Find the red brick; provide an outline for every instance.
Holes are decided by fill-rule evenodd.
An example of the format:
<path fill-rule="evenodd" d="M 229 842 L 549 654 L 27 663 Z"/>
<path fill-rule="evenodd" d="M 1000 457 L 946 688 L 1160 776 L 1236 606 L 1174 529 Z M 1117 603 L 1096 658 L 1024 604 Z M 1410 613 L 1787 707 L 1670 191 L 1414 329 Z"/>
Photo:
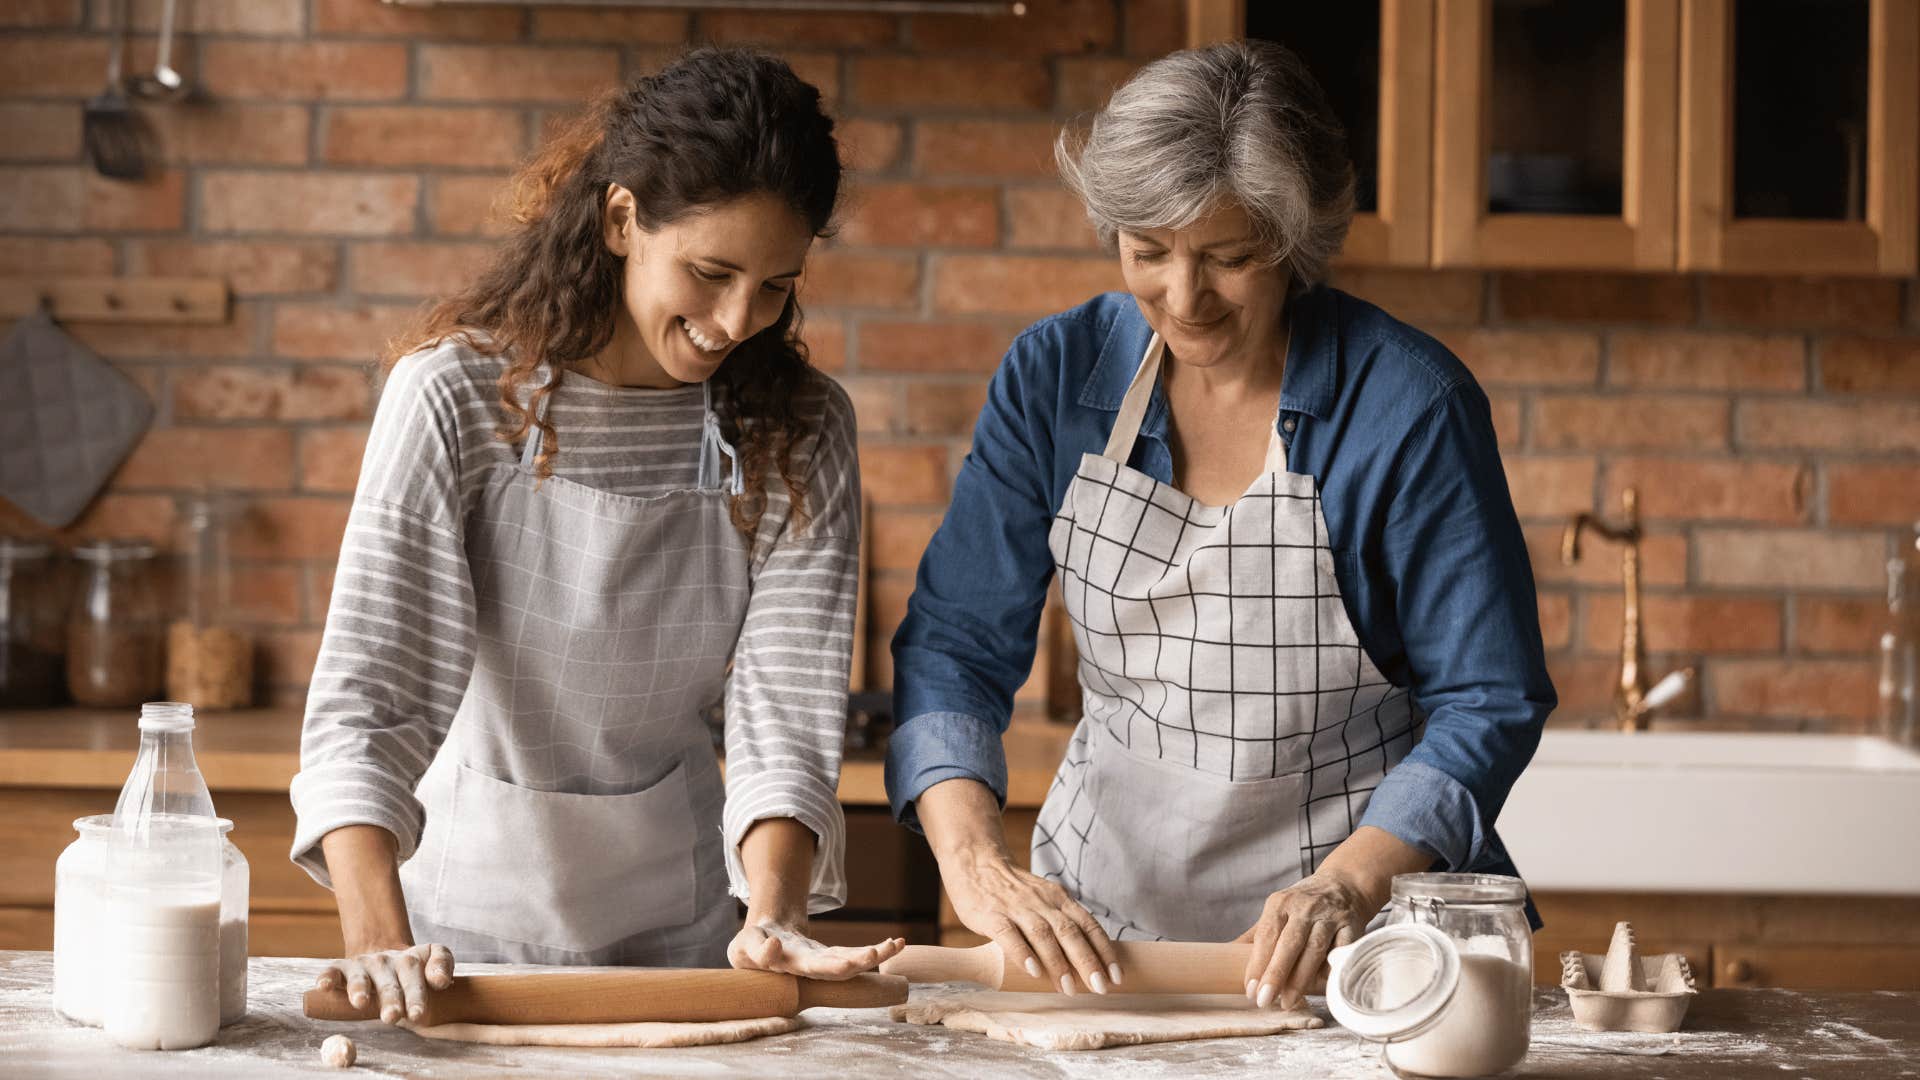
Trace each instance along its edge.
<path fill-rule="evenodd" d="M 521 36 L 525 20 L 524 10 L 473 8 L 457 5 L 402 7 L 383 3 L 369 4 L 356 0 L 314 0 L 313 31 L 318 36 L 391 36 L 414 40 L 514 40 Z"/>
<path fill-rule="evenodd" d="M 1432 324 L 1472 324 L 1480 321 L 1484 303 L 1484 275 L 1477 272 L 1447 271 L 1368 270 L 1342 267 L 1331 273 L 1331 283 L 1384 309 L 1396 317 L 1424 328 Z"/>
<path fill-rule="evenodd" d="M 993 109 L 1044 110 L 1050 106 L 1053 95 L 1052 80 L 1046 67 L 1028 61 L 969 58 L 940 59 L 921 56 L 871 56 L 852 59 L 848 103 L 857 108 L 910 109 L 919 112 L 943 109 L 989 110 Z"/>
<path fill-rule="evenodd" d="M 1920 453 L 1920 402 L 1898 401 L 1823 402 L 1799 400 L 1781 401 L 1749 400 L 1738 403 L 1736 414 L 1737 445 L 1744 449 L 1785 449 Z"/>
<path fill-rule="evenodd" d="M 0 28 L 72 28 L 82 23 L 82 0 L 13 0 L 10 4 L 0 10 Z"/>
<path fill-rule="evenodd" d="M 349 420 L 364 419 L 371 416 L 375 397 L 373 376 L 369 365 L 348 366 L 320 365 L 296 367 L 290 389 L 285 398 L 282 414 L 287 420 Z"/>
<path fill-rule="evenodd" d="M 891 686 L 893 681 L 891 649 L 887 646 L 906 613 L 914 582 L 911 573 L 893 571 L 876 573 L 869 580 L 867 592 L 868 621 L 866 634 L 867 648 L 867 681 L 869 686 Z"/>
<path fill-rule="evenodd" d="M 509 211 L 509 185 L 506 177 L 486 176 L 449 176 L 432 178 L 429 197 L 429 211 L 434 232 L 441 235 L 502 237 L 509 234 L 514 228 Z"/>
<path fill-rule="evenodd" d="M 1560 701 L 1554 715 L 1557 727 L 1604 723 L 1609 717 L 1618 676 L 1618 660 L 1596 656 L 1584 656 L 1560 652 L 1547 655 L 1548 671 Z"/>
<path fill-rule="evenodd" d="M 224 99 L 259 98 L 288 101 L 356 101 L 398 99 L 408 95 L 408 46 L 401 44 L 318 41 L 294 42 L 227 40 L 209 40 L 200 45 L 200 76 L 203 89 L 212 96 Z M 389 10 L 384 5 L 355 4 L 370 15 Z"/>
<path fill-rule="evenodd" d="M 85 203 L 84 224 L 89 230 L 112 231 L 168 231 L 184 228 L 186 200 L 186 174 L 177 168 L 157 171 L 144 181 L 132 183 L 107 179 L 89 170 L 85 175 Z"/>
<path fill-rule="evenodd" d="M 823 105 L 831 115 L 837 111 L 841 92 L 840 70 L 842 65 L 841 53 L 833 52 L 802 52 L 791 49 L 781 49 L 780 56 L 801 80 L 815 87 L 820 93 Z"/>
<path fill-rule="evenodd" d="M 272 351 L 282 357 L 313 359 L 374 360 L 382 354 L 388 341 L 406 330 L 417 311 L 414 305 L 358 304 L 344 307 L 334 304 L 282 304 L 275 310 L 272 340 Z"/>
<path fill-rule="evenodd" d="M 1099 238 L 1087 218 L 1084 206 L 1075 195 L 1057 188 L 1012 188 L 1005 192 L 1008 226 L 1007 246 L 1011 248 L 1045 248 L 1091 251 L 1100 250 Z"/>
<path fill-rule="evenodd" d="M 1608 383 L 1615 386 L 1685 390 L 1756 390 L 1801 391 L 1807 387 L 1806 350 L 1802 339 L 1796 336 L 1666 332 L 1616 334 L 1610 339 Z"/>
<path fill-rule="evenodd" d="M 431 297 L 455 292 L 471 283 L 497 252 L 493 245 L 465 243 L 410 242 L 356 243 L 351 248 L 350 289 L 359 294 Z"/>
<path fill-rule="evenodd" d="M 344 428 L 311 428 L 301 431 L 299 446 L 299 488 L 304 491 L 315 492 L 352 493 L 357 483 L 368 434 L 366 427 Z"/>
<path fill-rule="evenodd" d="M 1838 597 L 1796 596 L 1793 601 L 1794 613 L 1793 648 L 1797 653 L 1875 655 L 1878 648 L 1878 639 L 1888 615 L 1888 605 L 1883 597 Z"/>
<path fill-rule="evenodd" d="M 619 52 L 611 48 L 439 45 L 420 46 L 420 96 L 430 100 L 477 101 L 523 101 L 571 103 L 590 99 L 614 87 L 620 79 Z"/>
<path fill-rule="evenodd" d="M 1537 596 L 1537 610 L 1544 649 L 1551 651 L 1567 648 L 1571 640 L 1572 603 L 1570 594 L 1562 592 L 1539 592 Z"/>
<path fill-rule="evenodd" d="M 1516 513 L 1521 517 L 1562 517 L 1592 510 L 1596 463 L 1592 457 L 1546 457 L 1515 454 L 1505 456 L 1502 462 Z"/>
<path fill-rule="evenodd" d="M 65 166 L 0 167 L 0 229 L 22 231 L 157 231 L 181 228 L 184 220 L 185 176 L 176 170 L 163 170 L 143 182 L 108 180 L 89 169 Z"/>
<path fill-rule="evenodd" d="M 167 161 L 181 164 L 307 165 L 310 136 L 309 110 L 305 106 L 261 104 L 255 105 L 216 103 L 148 107 L 140 110 L 153 129 Z"/>
<path fill-rule="evenodd" d="M 917 306 L 920 287 L 919 259 L 915 256 L 848 252 L 842 248 L 816 251 L 810 258 L 799 291 L 801 301 L 807 304 L 845 307 L 905 309 Z"/>
<path fill-rule="evenodd" d="M 1569 568 L 1560 561 L 1564 524 L 1523 525 L 1532 573 L 1541 586 L 1570 584 L 1606 589 L 1621 589 L 1621 552 L 1618 546 L 1590 536 L 1582 541 L 1581 560 Z M 1649 586 L 1676 586 L 1685 584 L 1687 579 L 1688 544 L 1685 534 L 1649 531 L 1642 539 L 1640 561 L 1642 583 Z"/>
<path fill-rule="evenodd" d="M 524 122 L 518 110 L 486 108 L 385 107 L 354 107 L 328 109 L 323 127 L 323 158 L 327 163 L 354 165 L 414 165 L 434 167 L 508 167 L 520 159 L 524 145 Z"/>
<path fill-rule="evenodd" d="M 1837 338 L 1827 342 L 1818 349 L 1822 388 L 1833 392 L 1903 395 L 1920 395 L 1920 338 L 1888 339 L 1856 338 Z"/>
<path fill-rule="evenodd" d="M 177 526 L 177 503 L 172 495 L 129 495 L 108 491 L 95 499 L 79 519 L 62 532 L 69 540 L 111 538 L 145 539 L 166 550 L 174 543 Z"/>
<path fill-rule="evenodd" d="M 247 515 L 234 531 L 231 546 L 237 558 L 336 559 L 350 508 L 350 500 L 338 497 L 304 496 L 256 499 Z"/>
<path fill-rule="evenodd" d="M 916 381 L 907 385 L 906 429 L 908 433 L 920 435 L 966 435 L 971 432 L 985 402 L 987 383 L 981 382 L 952 384 L 938 382 Z"/>
<path fill-rule="evenodd" d="M 1058 79 L 1055 107 L 1077 113 L 1095 111 L 1103 107 L 1112 93 L 1143 66 L 1139 60 L 1091 57 L 1063 59 L 1057 63 Z"/>
<path fill-rule="evenodd" d="M 1018 331 L 1018 326 L 978 322 L 897 322 L 867 321 L 858 328 L 861 370 L 877 370 L 936 373 L 990 373 L 996 369 Z"/>
<path fill-rule="evenodd" d="M 1588 387 L 1598 383 L 1600 344 L 1596 335 L 1582 333 L 1475 329 L 1436 331 L 1434 335 L 1464 362 L 1483 386 L 1513 385 L 1570 386 Z"/>
<path fill-rule="evenodd" d="M 805 313 L 802 329 L 802 339 L 807 348 L 810 363 L 819 370 L 829 372 L 843 371 L 847 366 L 847 327 L 844 319 Z"/>
<path fill-rule="evenodd" d="M 1783 609 L 1780 600 L 1747 597 L 1647 595 L 1642 597 L 1642 625 L 1646 650 L 1653 652 L 1778 652 L 1782 643 Z M 1586 651 L 1618 656 L 1621 640 L 1623 601 L 1620 595 L 1592 594 L 1583 599 L 1582 643 Z"/>
<path fill-rule="evenodd" d="M 54 238 L 0 237 L 0 276 L 83 275 L 108 275 L 114 273 L 115 259 L 113 244 L 97 238 Z"/>
<path fill-rule="evenodd" d="M 256 636 L 256 680 L 270 687 L 276 685 L 306 685 L 310 681 L 321 644 L 322 632 L 317 630 L 284 629 L 264 632 Z"/>
<path fill-rule="evenodd" d="M 87 36 L 16 35 L 0 39 L 0 97 L 73 98 L 89 97 L 101 91 L 109 47 L 106 38 Z"/>
<path fill-rule="evenodd" d="M 1624 487 L 1637 488 L 1641 517 L 1652 519 L 1739 521 L 1790 525 L 1806 521 L 1813 476 L 1805 466 L 1795 463 L 1693 458 L 1639 457 L 1611 459 L 1607 467 L 1607 485 L 1603 507 L 1618 507 Z"/>
<path fill-rule="evenodd" d="M 1901 293 L 1899 281 L 1864 279 L 1806 279 L 1722 276 L 1716 275 L 1702 278 L 1705 321 L 1730 325 L 1777 327 L 1828 327 L 1845 330 L 1898 326 L 1901 312 Z"/>
<path fill-rule="evenodd" d="M 891 45 L 899 40 L 899 19 L 883 14 L 743 12 L 713 11 L 702 13 L 700 28 L 703 37 L 717 43 L 755 43 L 785 47 L 814 46 L 846 49 L 855 47 Z"/>
<path fill-rule="evenodd" d="M 1631 323 L 1670 325 L 1690 323 L 1694 318 L 1695 302 L 1693 279 L 1679 276 L 1581 273 L 1505 273 L 1497 275 L 1498 309 L 1503 320 L 1516 322 L 1531 321 Z"/>
<path fill-rule="evenodd" d="M 1789 660 L 1717 660 L 1707 670 L 1713 700 L 1718 712 L 1848 722 L 1866 721 L 1874 715 L 1877 704 L 1876 675 L 1871 661 L 1793 659 Z"/>
<path fill-rule="evenodd" d="M 292 371 L 227 366 L 203 368 L 176 374 L 172 381 L 175 418 L 225 420 L 269 419 L 276 420 L 324 420 L 361 419 L 370 415 L 373 395 L 367 371 L 357 367 L 333 366 L 305 367 Z"/>
<path fill-rule="evenodd" d="M 948 496 L 947 449 L 941 445 L 874 444 L 861 445 L 859 452 L 863 489 L 875 504 L 927 504 L 944 502 Z"/>
<path fill-rule="evenodd" d="M 231 603 L 226 614 L 244 623 L 287 626 L 299 624 L 303 613 L 304 597 L 303 575 L 297 565 L 244 563 L 232 568 Z"/>
<path fill-rule="evenodd" d="M 227 322 L 215 324 L 174 324 L 77 322 L 66 326 L 67 331 L 90 348 L 108 358 L 222 358 L 248 356 L 256 351 L 258 312 L 252 304 L 242 303 L 233 306 Z"/>
<path fill-rule="evenodd" d="M 301 173 L 229 172 L 203 175 L 202 227 L 209 232 L 250 232 L 369 236 L 409 233 L 413 230 L 419 180 L 411 176 L 369 173 Z"/>
<path fill-rule="evenodd" d="M 838 239 L 849 245 L 888 247 L 991 247 L 997 245 L 999 232 L 998 201 L 993 188 L 964 186 L 958 187 L 903 183 L 869 183 L 853 189 L 844 204 L 845 219 Z"/>
<path fill-rule="evenodd" d="M 7 134 L 0 142 L 0 160 L 13 161 L 66 162 L 79 159 L 82 149 L 82 107 L 76 103 L 32 103 L 11 102 L 0 104 L 0 130 Z"/>
<path fill-rule="evenodd" d="M 312 622 L 323 623 L 330 604 L 336 570 L 334 564 L 306 563 L 307 571 L 307 597 L 308 609 L 312 614 Z"/>
<path fill-rule="evenodd" d="M 842 385 L 848 394 L 856 415 L 857 429 L 862 436 L 899 434 L 905 429 L 901 381 L 894 378 L 853 377 L 842 380 Z"/>
<path fill-rule="evenodd" d="M 904 140 L 904 131 L 902 123 L 862 118 L 839 120 L 834 128 L 843 165 L 846 169 L 858 172 L 876 172 L 890 170 L 898 163 Z"/>
<path fill-rule="evenodd" d="M 871 566 L 877 570 L 914 570 L 944 516 L 941 511 L 919 511 L 890 508 L 876 508 L 872 515 L 869 548 Z"/>
<path fill-rule="evenodd" d="M 1532 400 L 1530 431 L 1531 446 L 1552 449 L 1587 448 L 1662 448 L 1681 449 L 1726 447 L 1728 438 L 1729 408 L 1725 401 L 1646 395 L 1616 396 L 1554 394 L 1537 396 Z"/>
<path fill-rule="evenodd" d="M 176 4 L 176 34 L 239 34 L 253 36 L 298 36 L 305 31 L 305 0 L 194 0 Z M 141 33 L 156 33 L 161 25 L 166 0 L 127 0 L 126 23 L 131 30 Z M 95 29 L 108 30 L 112 24 L 110 5 L 97 4 L 91 20 Z"/>
<path fill-rule="evenodd" d="M 1058 128 L 1052 121 L 922 121 L 916 123 L 914 170 L 922 175 L 1037 178 L 1054 176 L 1053 147 Z"/>
<path fill-rule="evenodd" d="M 135 276 L 209 276 L 225 278 L 236 295 L 244 296 L 331 292 L 339 281 L 338 245 L 325 242 L 299 241 L 237 241 L 141 240 L 127 244 L 128 271 Z"/>
<path fill-rule="evenodd" d="M 534 9 L 532 34 L 533 40 L 574 42 L 598 44 L 677 44 L 687 39 L 689 19 L 685 13 L 653 11 L 611 11 L 562 9 Z"/>
<path fill-rule="evenodd" d="M 1045 314 L 1073 307 L 1102 292 L 1124 288 L 1117 260 L 1105 257 L 1082 258 L 1037 256 L 957 255 L 939 257 L 935 263 L 934 310 L 948 314 Z"/>
<path fill-rule="evenodd" d="M 1718 587 L 1773 587 L 1799 589 L 1868 590 L 1884 587 L 1885 540 L 1880 534 L 1815 530 L 1699 529 L 1694 534 L 1699 584 Z"/>
<path fill-rule="evenodd" d="M 1037 57 L 1105 52 L 1118 41 L 1117 6 L 1108 0 L 1027 0 L 1025 17 L 962 15 L 918 15 L 908 21 L 908 39 L 917 50 L 933 53 L 982 53 L 997 56 Z"/>
<path fill-rule="evenodd" d="M 1837 525 L 1854 524 L 1908 526 L 1920 518 L 1920 464 L 1861 464 L 1834 462 L 1826 465 L 1828 508 L 1827 521 Z"/>
<path fill-rule="evenodd" d="M 1125 5 L 1123 28 L 1126 51 L 1129 56 L 1155 58 L 1187 46 L 1186 5 L 1174 3 L 1132 3 Z"/>
<path fill-rule="evenodd" d="M 1498 446 L 1503 450 L 1518 446 L 1521 442 L 1523 426 L 1522 414 L 1523 404 L 1519 396 L 1495 392 L 1489 394 L 1490 407 Z"/>
<path fill-rule="evenodd" d="M 118 490 L 167 487 L 201 487 L 223 489 L 284 490 L 292 484 L 292 432 L 270 428 L 161 428 L 148 431 L 116 473 L 111 483 Z"/>

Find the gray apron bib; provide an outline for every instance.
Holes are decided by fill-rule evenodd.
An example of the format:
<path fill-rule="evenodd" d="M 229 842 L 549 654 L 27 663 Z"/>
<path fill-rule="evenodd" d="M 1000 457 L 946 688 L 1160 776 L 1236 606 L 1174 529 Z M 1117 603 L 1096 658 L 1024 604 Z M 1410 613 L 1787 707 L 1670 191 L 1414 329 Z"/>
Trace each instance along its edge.
<path fill-rule="evenodd" d="M 1084 712 L 1039 814 L 1032 847 L 1032 869 L 1066 887 L 1116 939 L 1229 940 L 1253 925 L 1267 896 L 1304 878 L 1354 829 L 1375 786 L 1412 748 L 1418 728 L 1407 692 L 1390 684 L 1362 649 L 1341 600 L 1314 478 L 1286 471 L 1285 445 L 1273 434 L 1263 473 L 1233 505 L 1212 508 L 1127 466 L 1165 352 L 1155 334 L 1126 395 L 1104 454 L 1084 454 L 1048 537 L 1078 647 Z"/>
<path fill-rule="evenodd" d="M 726 966 L 725 947 L 739 924 L 723 866 L 721 819 L 725 790 L 701 710 L 720 697 L 750 591 L 747 545 L 728 517 L 728 490 L 720 485 L 720 455 L 731 457 L 704 387 L 706 406 L 697 487 L 650 498 L 615 495 L 555 476 L 537 482 L 532 469 L 542 441 L 535 426 L 518 465 L 497 466 L 466 526 L 477 615 L 475 668 L 447 739 L 416 789 L 427 818 L 420 847 L 400 872 L 415 939 L 446 944 L 460 961 L 647 966 Z"/>

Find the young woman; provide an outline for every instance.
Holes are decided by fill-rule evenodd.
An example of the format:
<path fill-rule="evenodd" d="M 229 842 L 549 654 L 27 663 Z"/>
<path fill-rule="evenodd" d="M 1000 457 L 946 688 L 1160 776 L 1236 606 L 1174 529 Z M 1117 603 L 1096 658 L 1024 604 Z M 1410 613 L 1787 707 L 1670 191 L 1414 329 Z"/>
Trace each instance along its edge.
<path fill-rule="evenodd" d="M 836 798 L 856 575 L 858 483 L 853 414 L 841 389 L 808 367 L 794 290 L 811 244 L 831 222 L 842 170 L 818 93 L 778 60 L 752 51 L 702 49 L 606 98 L 533 160 L 515 185 L 517 232 L 471 288 L 438 304 L 395 354 L 362 467 L 306 713 L 300 774 L 294 779 L 295 861 L 337 894 L 347 955 L 320 978 L 399 1021 L 452 979 L 453 958 L 534 963 L 758 967 L 843 978 L 893 955 L 900 943 L 830 950 L 807 937 L 807 916 L 844 902 L 843 820 Z M 701 711 L 724 695 L 728 733 L 724 787 Z M 733 896 L 749 904 L 742 929 Z"/>

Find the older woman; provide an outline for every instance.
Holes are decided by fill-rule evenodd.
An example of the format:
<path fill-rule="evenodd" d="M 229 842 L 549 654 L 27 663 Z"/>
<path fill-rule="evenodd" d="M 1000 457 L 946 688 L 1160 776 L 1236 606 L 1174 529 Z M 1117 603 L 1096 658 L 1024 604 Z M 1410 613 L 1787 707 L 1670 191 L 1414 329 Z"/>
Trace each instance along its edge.
<path fill-rule="evenodd" d="M 886 774 L 896 816 L 926 831 L 960 920 L 1069 993 L 1121 981 L 1112 938 L 1250 941 L 1246 992 L 1262 1006 L 1298 1003 L 1333 947 L 1362 932 L 1386 901 L 1394 874 L 1431 869 L 1515 873 L 1492 826 L 1556 699 L 1544 663 L 1529 561 L 1506 487 L 1487 400 L 1467 370 L 1434 339 L 1322 281 L 1352 215 L 1352 172 L 1339 126 L 1301 62 L 1279 46 L 1248 41 L 1177 53 L 1149 65 L 1118 91 L 1081 140 L 1062 136 L 1056 157 L 1103 239 L 1117 248 L 1127 292 L 1103 295 L 1023 331 L 995 375 L 948 513 L 924 556 L 908 614 L 894 641 L 897 716 Z M 1000 736 L 1030 665 L 1045 592 L 1057 572 L 1078 645 L 1084 712 L 1037 821 L 1030 875 L 1012 865 L 997 818 L 1007 781 Z"/>

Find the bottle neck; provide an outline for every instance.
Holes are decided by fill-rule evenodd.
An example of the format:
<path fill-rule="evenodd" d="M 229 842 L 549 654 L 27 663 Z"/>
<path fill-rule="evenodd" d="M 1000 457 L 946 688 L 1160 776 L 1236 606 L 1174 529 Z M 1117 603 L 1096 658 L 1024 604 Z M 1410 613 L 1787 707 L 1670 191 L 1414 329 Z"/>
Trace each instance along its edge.
<path fill-rule="evenodd" d="M 136 761 L 115 808 L 115 823 L 161 814 L 212 818 L 215 814 L 210 792 L 198 768 L 192 745 L 192 727 L 162 729 L 143 728 Z"/>

